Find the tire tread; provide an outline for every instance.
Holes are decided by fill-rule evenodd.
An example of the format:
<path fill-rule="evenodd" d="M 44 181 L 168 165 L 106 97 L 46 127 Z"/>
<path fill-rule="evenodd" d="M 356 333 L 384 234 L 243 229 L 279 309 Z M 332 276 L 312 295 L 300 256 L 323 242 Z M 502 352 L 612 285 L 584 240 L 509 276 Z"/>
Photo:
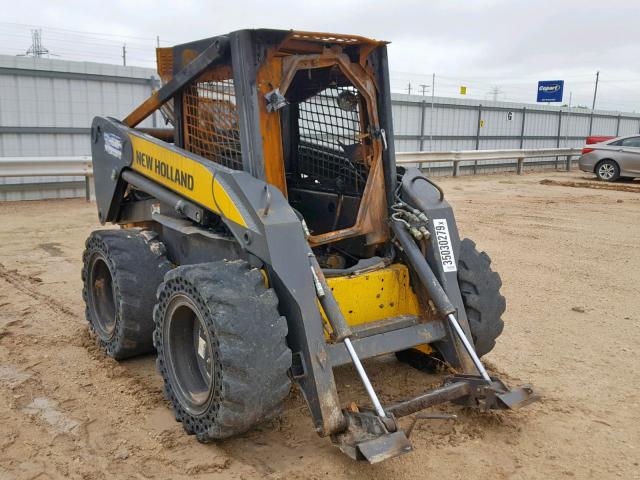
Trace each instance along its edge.
<path fill-rule="evenodd" d="M 86 241 L 81 274 L 83 285 L 83 299 L 85 303 L 85 316 L 100 345 L 108 355 L 117 360 L 125 359 L 153 351 L 153 314 L 156 286 L 160 284 L 165 274 L 172 266 L 167 257 L 164 245 L 159 240 L 156 232 L 138 228 L 101 230 L 92 232 Z M 102 253 L 106 260 L 111 273 L 114 286 L 116 313 L 115 333 L 108 339 L 101 337 L 98 333 L 89 303 L 89 297 L 88 272 L 91 256 L 98 252 Z"/>
<path fill-rule="evenodd" d="M 265 287 L 262 272 L 250 268 L 247 262 L 237 260 L 182 266 L 167 273 L 157 292 L 158 304 L 154 310 L 155 328 L 154 338 L 158 356 L 157 366 L 164 380 L 166 397 L 187 433 L 195 435 L 200 442 L 209 442 L 244 433 L 258 423 L 272 417 L 274 411 L 279 411 L 291 385 L 288 373 L 291 366 L 291 352 L 286 344 L 287 323 L 277 310 L 278 299 L 274 291 Z M 202 311 L 211 334 L 215 340 L 221 374 L 217 396 L 203 414 L 194 416 L 182 407 L 165 364 L 163 331 L 164 311 L 170 299 L 170 291 L 179 285 L 182 292 L 189 292 Z"/>

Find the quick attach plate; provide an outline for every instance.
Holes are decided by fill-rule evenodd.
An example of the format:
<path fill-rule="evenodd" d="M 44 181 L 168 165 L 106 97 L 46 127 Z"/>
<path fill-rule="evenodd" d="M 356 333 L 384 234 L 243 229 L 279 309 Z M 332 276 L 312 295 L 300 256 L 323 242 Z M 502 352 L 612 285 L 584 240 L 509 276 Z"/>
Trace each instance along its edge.
<path fill-rule="evenodd" d="M 347 428 L 344 432 L 332 436 L 332 440 L 340 449 L 344 453 L 355 460 L 365 460 L 372 464 L 407 453 L 412 451 L 412 447 L 404 432 L 397 429 L 395 419 L 388 417 L 386 423 L 372 411 L 356 412 L 345 410 L 343 412 L 347 420 Z"/>
<path fill-rule="evenodd" d="M 463 382 L 470 386 L 470 394 L 455 401 L 455 402 L 466 406 L 478 408 L 482 410 L 505 409 L 515 409 L 520 408 L 540 400 L 540 396 L 534 393 L 532 386 L 527 384 L 510 389 L 499 379 L 492 377 L 490 385 L 480 377 L 473 375 L 455 375 L 445 379 L 442 386 L 445 386 Z"/>

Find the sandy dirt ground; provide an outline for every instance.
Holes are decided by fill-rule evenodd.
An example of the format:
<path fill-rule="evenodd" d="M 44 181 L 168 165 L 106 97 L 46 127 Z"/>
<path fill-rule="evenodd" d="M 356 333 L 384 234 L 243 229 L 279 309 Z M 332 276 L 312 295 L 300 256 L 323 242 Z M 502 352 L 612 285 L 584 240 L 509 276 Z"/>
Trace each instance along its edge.
<path fill-rule="evenodd" d="M 507 300 L 506 327 L 495 350 L 486 357 L 489 370 L 510 383 L 531 382 L 543 396 L 543 401 L 520 411 L 483 414 L 446 404 L 437 410 L 458 414 L 457 421 L 420 423 L 412 435 L 415 452 L 374 466 L 353 462 L 315 433 L 299 392 L 293 391 L 280 418 L 236 439 L 204 446 L 182 432 L 165 403 L 152 356 L 118 363 L 104 357 L 87 331 L 81 297 L 80 266 L 84 240 L 97 225 L 96 207 L 81 200 L 9 203 L 0 204 L 0 479 L 105 479 L 109 478 L 238 479 L 415 479 L 422 478 L 471 479 L 611 478 L 640 479 L 640 373 L 637 351 L 640 345 L 640 195 L 634 187 L 611 190 L 582 188 L 589 179 L 582 174 L 549 172 L 523 175 L 499 175 L 440 180 L 450 202 L 454 205 L 462 235 L 470 237 L 492 256 L 494 268 L 501 273 Z M 385 357 L 365 362 L 382 399 L 387 402 L 422 391 L 440 380 Z M 342 401 L 366 399 L 351 367 L 337 370 Z"/>

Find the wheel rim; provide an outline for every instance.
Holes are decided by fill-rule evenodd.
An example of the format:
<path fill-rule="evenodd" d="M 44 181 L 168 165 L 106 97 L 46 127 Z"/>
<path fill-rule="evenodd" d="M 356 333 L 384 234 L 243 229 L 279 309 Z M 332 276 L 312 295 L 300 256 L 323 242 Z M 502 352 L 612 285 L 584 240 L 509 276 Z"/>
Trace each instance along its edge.
<path fill-rule="evenodd" d="M 215 365 L 213 351 L 212 339 L 204 322 L 200 310 L 189 297 L 178 293 L 171 298 L 167 307 L 164 325 L 164 342 L 165 361 L 168 373 L 176 387 L 175 392 L 181 405 L 192 415 L 197 415 L 205 412 L 212 397 L 214 382 Z"/>
<path fill-rule="evenodd" d="M 98 335 L 104 340 L 108 340 L 113 336 L 116 325 L 116 314 L 114 285 L 112 275 L 105 257 L 100 254 L 96 254 L 93 258 L 90 264 L 89 284 L 90 286 L 90 307 L 92 311 L 93 324 Z"/>
<path fill-rule="evenodd" d="M 612 179 L 615 173 L 615 169 L 614 166 L 608 163 L 605 163 L 600 166 L 598 172 L 599 170 L 599 176 L 603 179 L 608 180 Z"/>

